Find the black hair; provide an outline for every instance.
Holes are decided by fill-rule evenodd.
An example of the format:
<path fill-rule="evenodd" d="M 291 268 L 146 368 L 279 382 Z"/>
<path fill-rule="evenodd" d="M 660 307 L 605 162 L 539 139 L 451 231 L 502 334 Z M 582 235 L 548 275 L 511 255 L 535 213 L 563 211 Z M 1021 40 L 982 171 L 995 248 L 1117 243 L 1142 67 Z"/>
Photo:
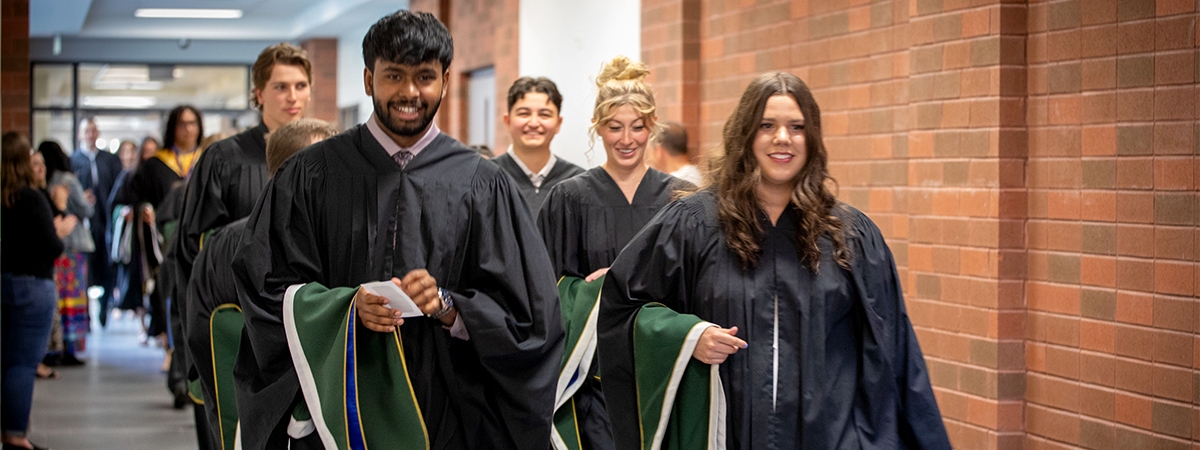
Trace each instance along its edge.
<path fill-rule="evenodd" d="M 48 140 L 39 144 L 37 151 L 42 155 L 45 162 L 46 170 L 45 177 L 48 186 L 55 173 L 61 171 L 70 173 L 72 171 L 69 159 L 62 148 L 57 142 Z"/>
<path fill-rule="evenodd" d="M 363 40 L 363 54 L 365 66 L 373 72 L 376 61 L 380 58 L 393 63 L 414 66 L 435 60 L 441 62 L 443 71 L 447 70 L 452 62 L 454 51 L 452 38 L 448 30 L 434 15 L 427 12 L 414 12 L 406 10 L 399 10 L 393 14 L 383 17 L 370 28 Z"/>
<path fill-rule="evenodd" d="M 507 98 L 507 109 L 511 111 L 515 103 L 531 92 L 537 92 L 546 94 L 551 102 L 555 105 L 560 114 L 562 110 L 562 95 L 558 90 L 556 84 L 550 79 L 543 77 L 521 77 L 514 82 L 508 91 Z"/>
<path fill-rule="evenodd" d="M 198 131 L 195 145 L 198 150 L 200 143 L 204 136 L 203 121 L 200 112 L 194 107 L 190 105 L 180 105 L 170 111 L 163 137 L 163 145 L 169 147 L 175 145 L 175 138 L 176 130 L 180 117 L 185 110 L 190 110 L 196 117 L 198 125 Z"/>

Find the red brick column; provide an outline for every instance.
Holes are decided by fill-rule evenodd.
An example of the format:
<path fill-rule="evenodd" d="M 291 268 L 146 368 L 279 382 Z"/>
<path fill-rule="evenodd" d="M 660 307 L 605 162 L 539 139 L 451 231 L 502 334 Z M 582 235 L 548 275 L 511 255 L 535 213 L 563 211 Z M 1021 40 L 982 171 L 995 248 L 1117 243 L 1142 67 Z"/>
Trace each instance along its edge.
<path fill-rule="evenodd" d="M 415 0 L 410 4 L 412 11 L 430 11 L 449 28 L 455 43 L 455 59 L 451 65 L 448 92 L 439 111 L 437 121 L 439 127 L 450 136 L 466 141 L 468 130 L 468 82 L 471 71 L 493 66 L 496 75 L 495 140 L 491 149 L 496 152 L 509 146 L 509 136 L 500 118 L 505 112 L 505 94 L 512 81 L 519 77 L 518 58 L 518 16 L 519 0 L 488 1 L 484 0 Z"/>
<path fill-rule="evenodd" d="M 493 65 L 495 69 L 496 85 L 496 120 L 495 141 L 492 150 L 497 156 L 511 144 L 509 133 L 502 120 L 502 116 L 507 113 L 507 92 L 513 81 L 521 76 L 519 64 L 519 14 L 520 0 L 501 0 L 496 2 L 494 17 L 495 22 L 493 54 Z"/>
<path fill-rule="evenodd" d="M 959 448 L 1021 448 L 1024 440 L 1025 350 L 1025 174 L 1026 136 L 1023 111 L 1025 6 L 991 2 L 978 6 L 920 1 L 915 4 L 910 29 L 909 126 L 909 201 L 910 227 L 908 303 L 924 347 L 933 380 L 952 441 Z"/>
<path fill-rule="evenodd" d="M 657 113 L 659 120 L 680 122 L 689 132 L 688 151 L 693 160 L 697 160 L 701 153 L 698 148 L 700 117 L 700 23 L 701 0 L 647 0 L 643 2 L 642 25 L 642 59 L 650 68 L 651 74 L 648 80 L 653 87 L 656 97 Z"/>
<path fill-rule="evenodd" d="M 339 119 L 337 97 L 337 40 L 328 38 L 312 38 L 301 43 L 301 47 L 305 50 L 312 65 L 312 75 L 311 96 L 307 112 L 307 116 L 331 122 L 337 124 Z"/>
<path fill-rule="evenodd" d="M 5 0 L 0 7 L 1 28 L 0 45 L 2 49 L 0 60 L 0 124 L 3 131 L 17 131 L 27 135 L 31 134 L 30 104 L 31 82 L 29 52 L 29 0 Z"/>

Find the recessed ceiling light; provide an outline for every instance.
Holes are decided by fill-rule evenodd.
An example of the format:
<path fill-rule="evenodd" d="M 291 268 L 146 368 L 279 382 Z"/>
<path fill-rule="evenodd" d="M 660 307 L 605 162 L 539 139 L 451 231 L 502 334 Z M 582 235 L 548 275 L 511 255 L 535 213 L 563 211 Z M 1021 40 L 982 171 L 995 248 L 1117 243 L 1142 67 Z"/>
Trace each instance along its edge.
<path fill-rule="evenodd" d="M 156 98 L 148 96 L 85 96 L 83 99 L 83 106 L 95 108 L 147 108 L 156 105 Z"/>
<path fill-rule="evenodd" d="M 242 17 L 244 11 L 237 9 L 203 9 L 181 8 L 140 8 L 135 10 L 135 17 L 144 18 L 172 18 L 195 19 L 236 19 Z"/>

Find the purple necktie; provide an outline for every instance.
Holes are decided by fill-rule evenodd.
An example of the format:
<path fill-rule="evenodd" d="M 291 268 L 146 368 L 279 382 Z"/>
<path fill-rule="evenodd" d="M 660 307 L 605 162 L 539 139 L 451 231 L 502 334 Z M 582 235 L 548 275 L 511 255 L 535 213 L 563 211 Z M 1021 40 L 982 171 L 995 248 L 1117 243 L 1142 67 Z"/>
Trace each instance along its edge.
<path fill-rule="evenodd" d="M 412 152 L 402 150 L 393 155 L 393 159 L 402 167 L 402 169 L 406 167 L 407 163 L 410 162 L 413 157 Z"/>

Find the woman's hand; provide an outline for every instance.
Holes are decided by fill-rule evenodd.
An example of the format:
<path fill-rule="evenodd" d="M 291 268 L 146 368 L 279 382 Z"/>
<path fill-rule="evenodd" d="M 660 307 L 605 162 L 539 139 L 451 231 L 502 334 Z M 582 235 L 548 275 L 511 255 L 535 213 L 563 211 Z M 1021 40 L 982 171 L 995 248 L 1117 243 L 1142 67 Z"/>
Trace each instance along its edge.
<path fill-rule="evenodd" d="M 155 213 L 153 207 L 147 205 L 142 208 L 142 219 L 145 224 L 150 225 L 154 225 L 155 221 Z"/>
<path fill-rule="evenodd" d="M 65 215 L 63 216 L 58 216 L 53 219 L 57 236 L 62 239 L 68 236 L 78 224 L 78 219 L 73 215 Z"/>
<path fill-rule="evenodd" d="M 400 311 L 392 309 L 387 306 L 388 300 L 384 297 L 371 293 L 360 286 L 355 295 L 356 299 L 354 303 L 360 320 L 368 329 L 378 332 L 392 332 L 404 322 Z M 390 280 L 399 287 L 401 281 L 395 277 Z"/>
<path fill-rule="evenodd" d="M 729 329 L 714 326 L 706 329 L 702 334 L 693 352 L 693 357 L 706 364 L 721 364 L 731 355 L 742 349 L 747 348 L 748 344 L 735 336 L 738 330 L 736 326 Z"/>
<path fill-rule="evenodd" d="M 65 211 L 68 203 L 69 193 L 69 188 L 65 185 L 57 185 L 50 188 L 50 192 L 49 192 L 51 200 L 55 207 L 59 211 Z"/>
<path fill-rule="evenodd" d="M 609 270 L 608 266 L 597 270 L 589 275 L 585 278 L 585 282 L 591 282 L 605 275 Z"/>

